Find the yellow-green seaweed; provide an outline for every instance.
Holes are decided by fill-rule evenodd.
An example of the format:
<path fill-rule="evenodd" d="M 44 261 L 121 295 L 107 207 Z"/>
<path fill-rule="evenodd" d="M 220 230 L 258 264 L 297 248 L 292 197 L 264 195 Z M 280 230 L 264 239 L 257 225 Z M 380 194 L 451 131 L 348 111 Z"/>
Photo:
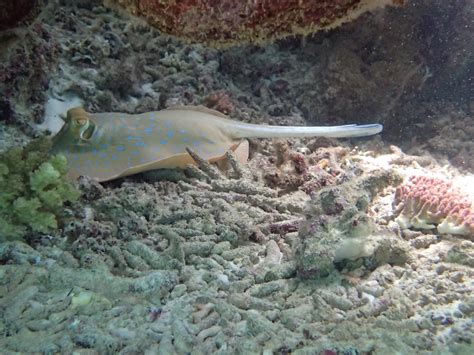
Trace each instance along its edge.
<path fill-rule="evenodd" d="M 15 147 L 10 149 L 4 153 L 0 154 L 0 241 L 5 240 L 22 238 L 27 234 L 31 232 L 47 233 L 58 228 L 58 221 L 61 217 L 64 203 L 76 200 L 79 196 L 79 191 L 69 182 L 64 179 L 67 172 L 67 161 L 64 155 L 49 156 L 48 152 L 51 146 L 51 142 L 46 137 L 32 142 L 22 149 Z"/>

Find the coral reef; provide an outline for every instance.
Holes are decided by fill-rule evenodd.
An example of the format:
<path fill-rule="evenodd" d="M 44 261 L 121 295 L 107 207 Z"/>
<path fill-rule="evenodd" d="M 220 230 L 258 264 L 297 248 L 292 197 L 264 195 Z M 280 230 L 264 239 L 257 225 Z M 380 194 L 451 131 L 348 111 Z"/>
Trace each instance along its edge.
<path fill-rule="evenodd" d="M 435 178 L 424 176 L 411 176 L 408 182 L 397 188 L 394 201 L 395 214 L 398 214 L 395 220 L 402 228 L 406 229 L 412 227 L 420 229 L 433 229 L 436 227 L 439 233 L 444 234 L 455 234 L 464 235 L 474 238 L 474 208 L 472 200 L 455 187 L 450 182 Z"/>
<path fill-rule="evenodd" d="M 472 117 L 474 110 L 470 115 L 453 109 L 449 115 L 444 114 L 433 120 L 431 130 L 436 131 L 435 135 L 420 145 L 416 145 L 411 151 L 421 154 L 423 149 L 428 150 L 440 158 L 447 157 L 452 165 L 466 171 L 474 172 L 474 142 L 471 137 L 474 137 L 474 121 Z"/>
<path fill-rule="evenodd" d="M 436 83 L 437 100 L 444 103 L 435 109 L 450 115 L 443 107 L 447 107 L 446 100 L 455 108 L 470 98 L 462 91 L 456 98 L 438 96 L 447 92 L 437 78 L 448 75 L 443 64 L 448 58 L 442 54 L 454 50 L 448 40 L 432 54 L 428 45 L 434 41 L 427 32 L 421 33 L 421 19 L 429 16 L 436 24 L 445 18 L 436 12 L 432 3 L 427 1 L 406 9 L 391 9 L 375 16 L 367 16 L 367 21 L 361 26 L 362 18 L 328 35 L 322 33 L 305 40 L 303 45 L 299 39 L 290 39 L 260 48 L 246 46 L 220 51 L 196 45 L 184 45 L 163 36 L 144 24 L 105 9 L 98 2 L 89 3 L 89 7 L 73 1 L 61 1 L 69 6 L 58 7 L 43 25 L 51 34 L 51 43 L 57 43 L 61 51 L 59 61 L 61 71 L 50 76 L 50 96 L 66 101 L 69 96 L 78 96 L 90 112 L 108 112 L 112 111 L 135 113 L 158 110 L 175 105 L 198 104 L 215 105 L 215 93 L 224 92 L 234 107 L 230 116 L 246 121 L 281 124 L 283 120 L 313 125 L 379 121 L 385 124 L 384 134 L 395 139 L 402 139 L 405 144 L 415 140 L 417 135 L 427 140 L 426 134 L 433 131 L 422 124 L 431 125 L 434 107 L 430 97 Z M 468 7 L 461 0 L 457 6 L 450 6 L 450 11 L 462 17 Z M 460 75 L 452 78 L 450 82 L 460 88 L 466 86 L 466 76 Z M 22 117 L 22 109 L 13 105 L 10 113 Z M 436 57 L 441 64 L 431 67 L 428 56 Z M 456 27 L 456 36 L 461 36 L 461 27 Z M 470 66 L 463 60 L 463 72 Z M 96 28 L 98 32 L 92 35 L 89 28 Z M 224 109 L 230 112 L 231 108 L 226 102 Z M 443 7 L 444 2 L 437 2 L 436 7 Z M 415 28 L 417 36 L 408 35 Z M 427 100 L 426 104 L 419 104 L 420 99 Z"/>
<path fill-rule="evenodd" d="M 23 149 L 13 148 L 0 155 L 0 242 L 6 239 L 23 237 L 30 232 L 37 232 L 46 233 L 58 228 L 58 218 L 64 215 L 63 206 L 65 202 L 71 202 L 79 198 L 79 193 L 70 183 L 66 182 L 67 164 L 65 157 L 60 155 L 49 158 L 48 153 L 50 146 L 49 140 L 41 139 L 32 142 Z"/>
<path fill-rule="evenodd" d="M 14 1 L 4 0 L 0 0 L 0 31 L 6 30 L 15 26 L 22 20 L 29 15 L 32 10 L 37 6 L 40 1 L 36 0 L 20 0 Z"/>
<path fill-rule="evenodd" d="M 284 195 L 293 191 L 300 190 L 311 196 L 323 187 L 335 184 L 338 178 L 342 180 L 345 175 L 344 169 L 340 166 L 343 164 L 344 158 L 349 153 L 348 149 L 336 145 L 334 140 L 318 138 L 309 140 L 306 147 L 300 146 L 296 146 L 296 140 L 279 140 L 274 142 L 274 147 L 260 149 L 265 150 L 275 150 L 275 154 L 267 155 L 255 154 L 254 160 L 260 163 L 260 168 L 263 176 L 268 186 L 279 189 L 279 195 Z M 325 142 L 329 147 L 321 146 L 321 142 Z"/>
<path fill-rule="evenodd" d="M 41 18 L 36 18 L 19 27 L 12 30 L 0 32 L 0 120 L 10 124 L 14 123 L 30 135 L 35 135 L 34 124 L 42 123 L 49 82 L 49 77 L 57 62 L 58 50 L 57 44 L 50 31 L 49 26 L 43 23 Z M 51 4 L 43 8 L 44 16 L 52 11 L 54 5 L 52 1 Z M 25 1 L 14 2 L 15 6 L 22 6 Z M 29 4 L 34 5 L 36 1 L 28 1 Z"/>
<path fill-rule="evenodd" d="M 228 95 L 223 91 L 219 91 L 215 92 L 211 92 L 208 96 L 204 98 L 203 105 L 210 108 L 221 112 L 225 114 L 229 114 L 233 112 L 235 108 L 234 105 Z"/>
<path fill-rule="evenodd" d="M 337 353 L 389 353 L 393 351 L 428 353 L 441 347 L 453 353 L 467 349 L 473 334 L 470 324 L 474 310 L 472 297 L 466 297 L 473 271 L 465 266 L 474 244 L 468 240 L 457 245 L 443 239 L 431 248 L 414 249 L 418 254 L 403 263 L 407 250 L 400 248 L 404 241 L 391 235 L 379 241 L 376 253 L 360 255 L 355 260 L 343 259 L 354 256 L 352 245 L 334 259 L 338 270 L 330 270 L 327 278 L 311 280 L 298 276 L 296 247 L 303 233 L 294 228 L 296 219 L 302 223 L 305 200 L 292 193 L 277 198 L 277 191 L 264 186 L 261 179 L 229 156 L 232 164 L 226 176 L 202 162 L 200 169 L 193 168 L 178 182 L 148 178 L 147 182 L 132 180 L 102 186 L 88 179 L 80 180 L 85 204 L 73 206 L 78 219 L 64 227 L 71 244 L 63 244 L 60 238 L 39 240 L 35 249 L 23 243 L 9 242 L 0 245 L 0 328 L 4 335 L 0 340 L 0 347 L 9 351 L 78 352 L 87 349 L 99 352 L 174 353 L 196 352 L 221 354 L 262 352 L 267 353 L 327 353 L 328 349 Z M 348 217 L 343 226 L 346 230 L 355 218 L 364 223 L 367 203 L 391 178 L 385 172 L 372 177 L 348 175 L 339 192 L 336 187 L 323 189 L 307 211 L 308 219 L 304 224 L 310 225 L 316 220 L 311 210 L 321 208 L 333 228 L 338 214 Z M 348 156 L 347 160 L 352 172 L 360 171 L 357 161 Z M 350 229 L 344 239 L 353 240 Z M 336 194 L 334 203 L 326 196 Z M 322 238 L 320 247 L 330 240 Z M 341 203 L 342 210 L 333 207 Z"/>
<path fill-rule="evenodd" d="M 17 241 L 0 242 L 0 347 L 4 352 L 33 353 L 171 353 L 356 354 L 427 353 L 468 354 L 472 352 L 474 301 L 472 294 L 474 243 L 464 238 L 437 235 L 430 231 L 401 230 L 394 221 L 392 204 L 397 181 L 377 193 L 391 175 L 436 175 L 458 182 L 461 172 L 445 164 L 445 156 L 470 169 L 472 107 L 469 114 L 472 56 L 465 53 L 474 39 L 469 28 L 471 1 L 418 0 L 408 7 L 369 14 L 328 33 L 286 39 L 263 47 L 245 46 L 223 50 L 184 44 L 133 18 L 103 7 L 101 0 L 61 0 L 48 2 L 59 5 L 40 22 L 57 49 L 58 72 L 50 71 L 48 89 L 37 92 L 61 103 L 68 103 L 71 97 L 80 99 L 88 111 L 146 112 L 184 104 L 204 104 L 229 112 L 234 119 L 255 123 L 302 125 L 385 121 L 385 136 L 374 139 L 339 142 L 332 140 L 251 141 L 251 157 L 247 168 L 230 163 L 224 174 L 209 166 L 183 171 L 157 171 L 101 185 L 87 179 L 80 179 L 81 201 L 63 209 L 70 216 L 47 234 L 35 233 L 29 244 Z M 38 120 L 30 112 L 41 100 L 24 101 L 13 80 L 3 87 L 14 93 L 0 103 L 0 149 L 20 143 L 17 123 Z M 28 53 L 30 42 L 25 40 L 25 48 L 16 47 L 20 53 Z M 405 151 L 385 144 L 388 137 Z M 433 158 L 427 151 L 437 151 Z"/>
<path fill-rule="evenodd" d="M 337 263 L 346 260 L 361 260 L 368 268 L 374 268 L 386 263 L 402 265 L 408 260 L 407 253 L 407 247 L 404 242 L 388 231 L 378 231 L 366 214 L 370 202 L 378 192 L 393 182 L 394 178 L 390 173 L 382 171 L 380 172 L 370 172 L 359 177 L 341 176 L 336 180 L 335 185 L 322 188 L 313 198 L 310 204 L 310 208 L 307 212 L 307 217 L 299 232 L 300 241 L 297 247 L 298 273 L 302 278 L 311 278 L 325 276 L 331 273 Z M 348 267 L 348 263 L 344 262 L 344 267 Z"/>
<path fill-rule="evenodd" d="M 323 0 L 313 1 L 294 1 L 274 2 L 265 0 L 236 2 L 231 0 L 220 1 L 210 0 L 188 0 L 177 3 L 173 1 L 143 0 L 109 0 L 108 4 L 118 4 L 134 15 L 143 17 L 152 25 L 157 27 L 160 31 L 193 41 L 220 44 L 233 44 L 247 42 L 258 42 L 277 39 L 299 34 L 308 34 L 337 27 L 343 23 L 352 20 L 364 12 L 388 4 L 403 4 L 404 0 L 357 0 L 336 2 Z"/>

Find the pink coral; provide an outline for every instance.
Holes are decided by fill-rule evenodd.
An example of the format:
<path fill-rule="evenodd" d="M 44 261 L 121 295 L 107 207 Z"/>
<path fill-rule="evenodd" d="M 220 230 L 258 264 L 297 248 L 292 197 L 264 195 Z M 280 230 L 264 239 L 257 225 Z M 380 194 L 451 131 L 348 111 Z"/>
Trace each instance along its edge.
<path fill-rule="evenodd" d="M 395 220 L 402 228 L 408 228 L 413 227 L 421 229 L 431 229 L 437 227 L 439 234 L 455 234 L 464 235 L 472 237 L 474 234 L 474 204 L 458 189 L 450 182 L 435 178 L 431 178 L 424 176 L 412 176 L 408 182 L 397 188 L 394 203 L 396 211 L 399 215 Z"/>

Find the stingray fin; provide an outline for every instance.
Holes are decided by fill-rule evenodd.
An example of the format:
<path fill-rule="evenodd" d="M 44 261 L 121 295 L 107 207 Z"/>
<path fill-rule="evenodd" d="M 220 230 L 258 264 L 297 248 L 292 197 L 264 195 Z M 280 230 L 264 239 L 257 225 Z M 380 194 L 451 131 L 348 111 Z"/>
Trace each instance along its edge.
<path fill-rule="evenodd" d="M 234 151 L 237 161 L 238 161 L 242 164 L 246 164 L 248 160 L 249 156 L 249 141 L 245 139 L 244 139 L 235 147 Z"/>
<path fill-rule="evenodd" d="M 179 110 L 192 111 L 210 114 L 219 117 L 228 119 L 229 117 L 227 116 L 221 112 L 211 109 L 201 105 L 196 106 L 190 105 L 188 106 L 173 106 L 165 110 Z"/>

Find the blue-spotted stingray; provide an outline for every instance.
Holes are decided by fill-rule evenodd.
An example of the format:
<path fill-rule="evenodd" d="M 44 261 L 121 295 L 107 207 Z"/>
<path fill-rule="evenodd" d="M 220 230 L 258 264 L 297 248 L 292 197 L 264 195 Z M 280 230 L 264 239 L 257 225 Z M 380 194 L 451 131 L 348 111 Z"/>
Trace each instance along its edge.
<path fill-rule="evenodd" d="M 150 170 L 165 168 L 183 168 L 194 162 L 185 148 L 193 149 L 200 157 L 211 162 L 222 160 L 228 150 L 233 150 L 241 161 L 248 157 L 248 141 L 244 138 L 305 137 L 321 136 L 328 137 L 357 137 L 378 134 L 382 129 L 382 125 L 376 124 L 320 127 L 279 126 L 249 124 L 232 120 L 219 112 L 199 106 L 184 106 L 158 111 L 131 115 L 122 113 L 89 113 L 80 107 L 68 110 L 64 126 L 53 139 L 52 154 L 63 153 L 69 162 L 69 177 L 75 179 L 82 175 L 88 176 L 98 181 L 106 181 Z"/>

